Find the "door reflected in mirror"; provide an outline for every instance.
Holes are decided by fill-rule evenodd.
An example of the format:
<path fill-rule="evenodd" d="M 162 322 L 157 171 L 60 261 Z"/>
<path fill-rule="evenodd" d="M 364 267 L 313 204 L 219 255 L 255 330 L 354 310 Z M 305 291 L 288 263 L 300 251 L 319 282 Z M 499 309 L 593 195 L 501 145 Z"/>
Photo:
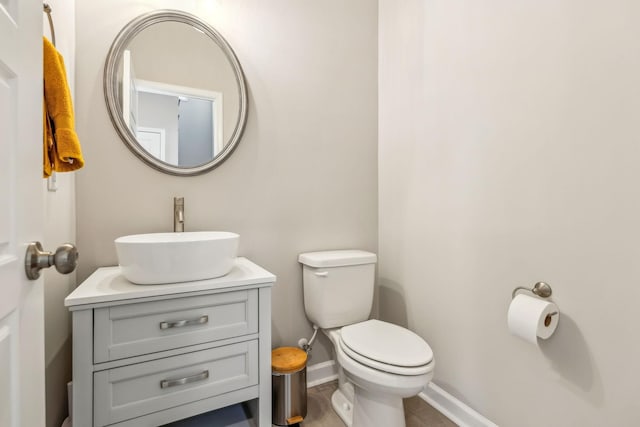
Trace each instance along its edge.
<path fill-rule="evenodd" d="M 246 90 L 241 69 L 233 52 L 226 42 L 215 30 L 192 15 L 175 11 L 158 11 L 139 17 L 124 28 L 113 43 L 105 68 L 105 94 L 111 119 L 123 140 L 136 155 L 155 168 L 177 175 L 191 175 L 204 172 L 216 166 L 233 150 L 241 135 L 246 119 Z"/>

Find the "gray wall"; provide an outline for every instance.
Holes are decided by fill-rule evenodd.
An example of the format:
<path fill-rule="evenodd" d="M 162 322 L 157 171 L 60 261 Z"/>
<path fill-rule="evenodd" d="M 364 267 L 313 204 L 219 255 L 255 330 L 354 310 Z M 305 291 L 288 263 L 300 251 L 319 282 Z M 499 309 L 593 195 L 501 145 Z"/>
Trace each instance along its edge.
<path fill-rule="evenodd" d="M 213 122 L 213 103 L 209 100 L 192 98 L 185 102 L 181 102 L 179 106 L 179 139 L 182 143 L 179 146 L 179 165 L 188 167 L 200 165 L 204 163 L 209 159 L 213 159 L 213 143 L 214 139 Z"/>
<path fill-rule="evenodd" d="M 146 92 L 138 92 L 138 113 L 137 126 L 161 129 L 165 130 L 165 152 L 166 156 L 165 161 L 172 164 L 178 164 L 179 154 L 179 135 L 180 133 L 178 119 L 178 100 L 176 96 L 171 96 Z"/>
<path fill-rule="evenodd" d="M 84 144 L 86 166 L 77 176 L 77 214 L 78 242 L 83 257 L 77 279 L 82 280 L 98 267 L 117 264 L 113 238 L 127 234 L 172 230 L 172 197 L 185 196 L 186 230 L 226 230 L 240 233 L 240 253 L 279 276 L 273 292 L 273 345 L 295 345 L 298 338 L 312 333 L 302 306 L 301 272 L 296 255 L 305 251 L 353 247 L 377 251 L 377 3 L 366 0 L 321 2 L 234 0 L 201 3 L 200 9 L 185 4 L 186 11 L 198 14 L 220 31 L 233 47 L 245 72 L 249 90 L 249 117 L 243 139 L 231 157 L 217 169 L 202 176 L 183 178 L 161 174 L 142 163 L 121 143 L 108 118 L 102 95 L 102 74 L 105 57 L 115 35 L 131 18 L 155 8 L 176 8 L 174 1 L 137 1 L 119 0 L 105 2 L 77 1 L 77 73 L 77 127 Z M 312 364 L 330 358 L 325 339 L 313 349 Z"/>
<path fill-rule="evenodd" d="M 638 406 L 640 353 L 638 301 L 640 297 L 640 216 L 638 118 L 640 110 L 640 46 L 638 39 L 640 4 L 634 0 L 591 2 L 572 0 L 513 2 L 472 2 L 421 0 L 380 0 L 379 197 L 380 310 L 383 317 L 407 324 L 428 340 L 436 356 L 435 382 L 501 426 L 595 427 L 640 425 Z M 506 315 L 514 286 L 530 286 L 541 279 L 550 282 L 562 315 L 555 336 L 535 347 L 507 333 Z"/>

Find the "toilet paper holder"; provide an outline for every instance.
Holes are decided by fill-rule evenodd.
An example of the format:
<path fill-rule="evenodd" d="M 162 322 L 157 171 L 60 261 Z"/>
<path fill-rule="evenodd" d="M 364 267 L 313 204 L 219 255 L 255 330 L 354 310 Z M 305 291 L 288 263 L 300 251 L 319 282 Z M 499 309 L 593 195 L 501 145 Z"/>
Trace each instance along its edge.
<path fill-rule="evenodd" d="M 544 282 L 538 282 L 530 289 L 526 287 L 517 287 L 513 290 L 512 295 L 512 299 L 516 297 L 517 292 L 521 290 L 525 290 L 531 292 L 536 295 L 542 298 L 547 298 L 552 295 L 552 291 L 551 286 Z"/>

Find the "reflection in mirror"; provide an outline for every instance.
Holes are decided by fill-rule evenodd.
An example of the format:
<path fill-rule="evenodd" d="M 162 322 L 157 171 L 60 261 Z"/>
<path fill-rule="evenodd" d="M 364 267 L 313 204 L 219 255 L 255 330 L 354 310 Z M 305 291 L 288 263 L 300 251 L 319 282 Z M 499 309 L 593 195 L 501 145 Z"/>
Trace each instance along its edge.
<path fill-rule="evenodd" d="M 126 125 L 144 149 L 159 160 L 181 167 L 193 167 L 209 161 L 222 152 L 224 146 L 223 93 L 145 80 L 137 78 L 134 69 L 130 50 L 126 50 L 123 57 L 122 92 L 122 115 Z"/>
<path fill-rule="evenodd" d="M 114 41 L 105 68 L 105 94 L 111 119 L 124 141 L 135 154 L 155 168 L 177 175 L 191 175 L 204 172 L 216 166 L 229 155 L 240 138 L 246 118 L 246 93 L 242 71 L 230 47 L 215 30 L 191 15 L 174 11 L 158 11 L 138 18 L 126 26 Z"/>

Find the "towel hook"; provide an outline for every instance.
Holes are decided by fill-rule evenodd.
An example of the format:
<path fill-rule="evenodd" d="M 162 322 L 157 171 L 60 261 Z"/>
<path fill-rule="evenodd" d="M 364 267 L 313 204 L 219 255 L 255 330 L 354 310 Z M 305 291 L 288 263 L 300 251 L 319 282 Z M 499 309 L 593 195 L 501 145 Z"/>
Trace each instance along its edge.
<path fill-rule="evenodd" d="M 56 46 L 56 42 L 55 31 L 53 20 L 51 13 L 52 13 L 52 8 L 46 1 L 43 5 L 43 10 L 47 15 L 50 31 L 51 37 L 51 41 L 54 47 Z M 51 176 L 47 180 L 47 188 L 49 192 L 53 192 L 57 191 L 57 181 L 56 172 L 52 170 Z"/>
<path fill-rule="evenodd" d="M 525 290 L 531 292 L 536 295 L 542 298 L 547 298 L 552 295 L 552 291 L 551 286 L 544 282 L 538 282 L 530 289 L 526 287 L 517 287 L 513 290 L 512 295 L 512 299 L 514 298 L 519 290 Z"/>
<path fill-rule="evenodd" d="M 53 21 L 51 14 L 52 13 L 52 9 L 48 3 L 43 3 L 43 9 L 47 16 L 49 24 L 51 36 L 51 41 L 54 46 L 56 45 L 55 31 Z"/>

